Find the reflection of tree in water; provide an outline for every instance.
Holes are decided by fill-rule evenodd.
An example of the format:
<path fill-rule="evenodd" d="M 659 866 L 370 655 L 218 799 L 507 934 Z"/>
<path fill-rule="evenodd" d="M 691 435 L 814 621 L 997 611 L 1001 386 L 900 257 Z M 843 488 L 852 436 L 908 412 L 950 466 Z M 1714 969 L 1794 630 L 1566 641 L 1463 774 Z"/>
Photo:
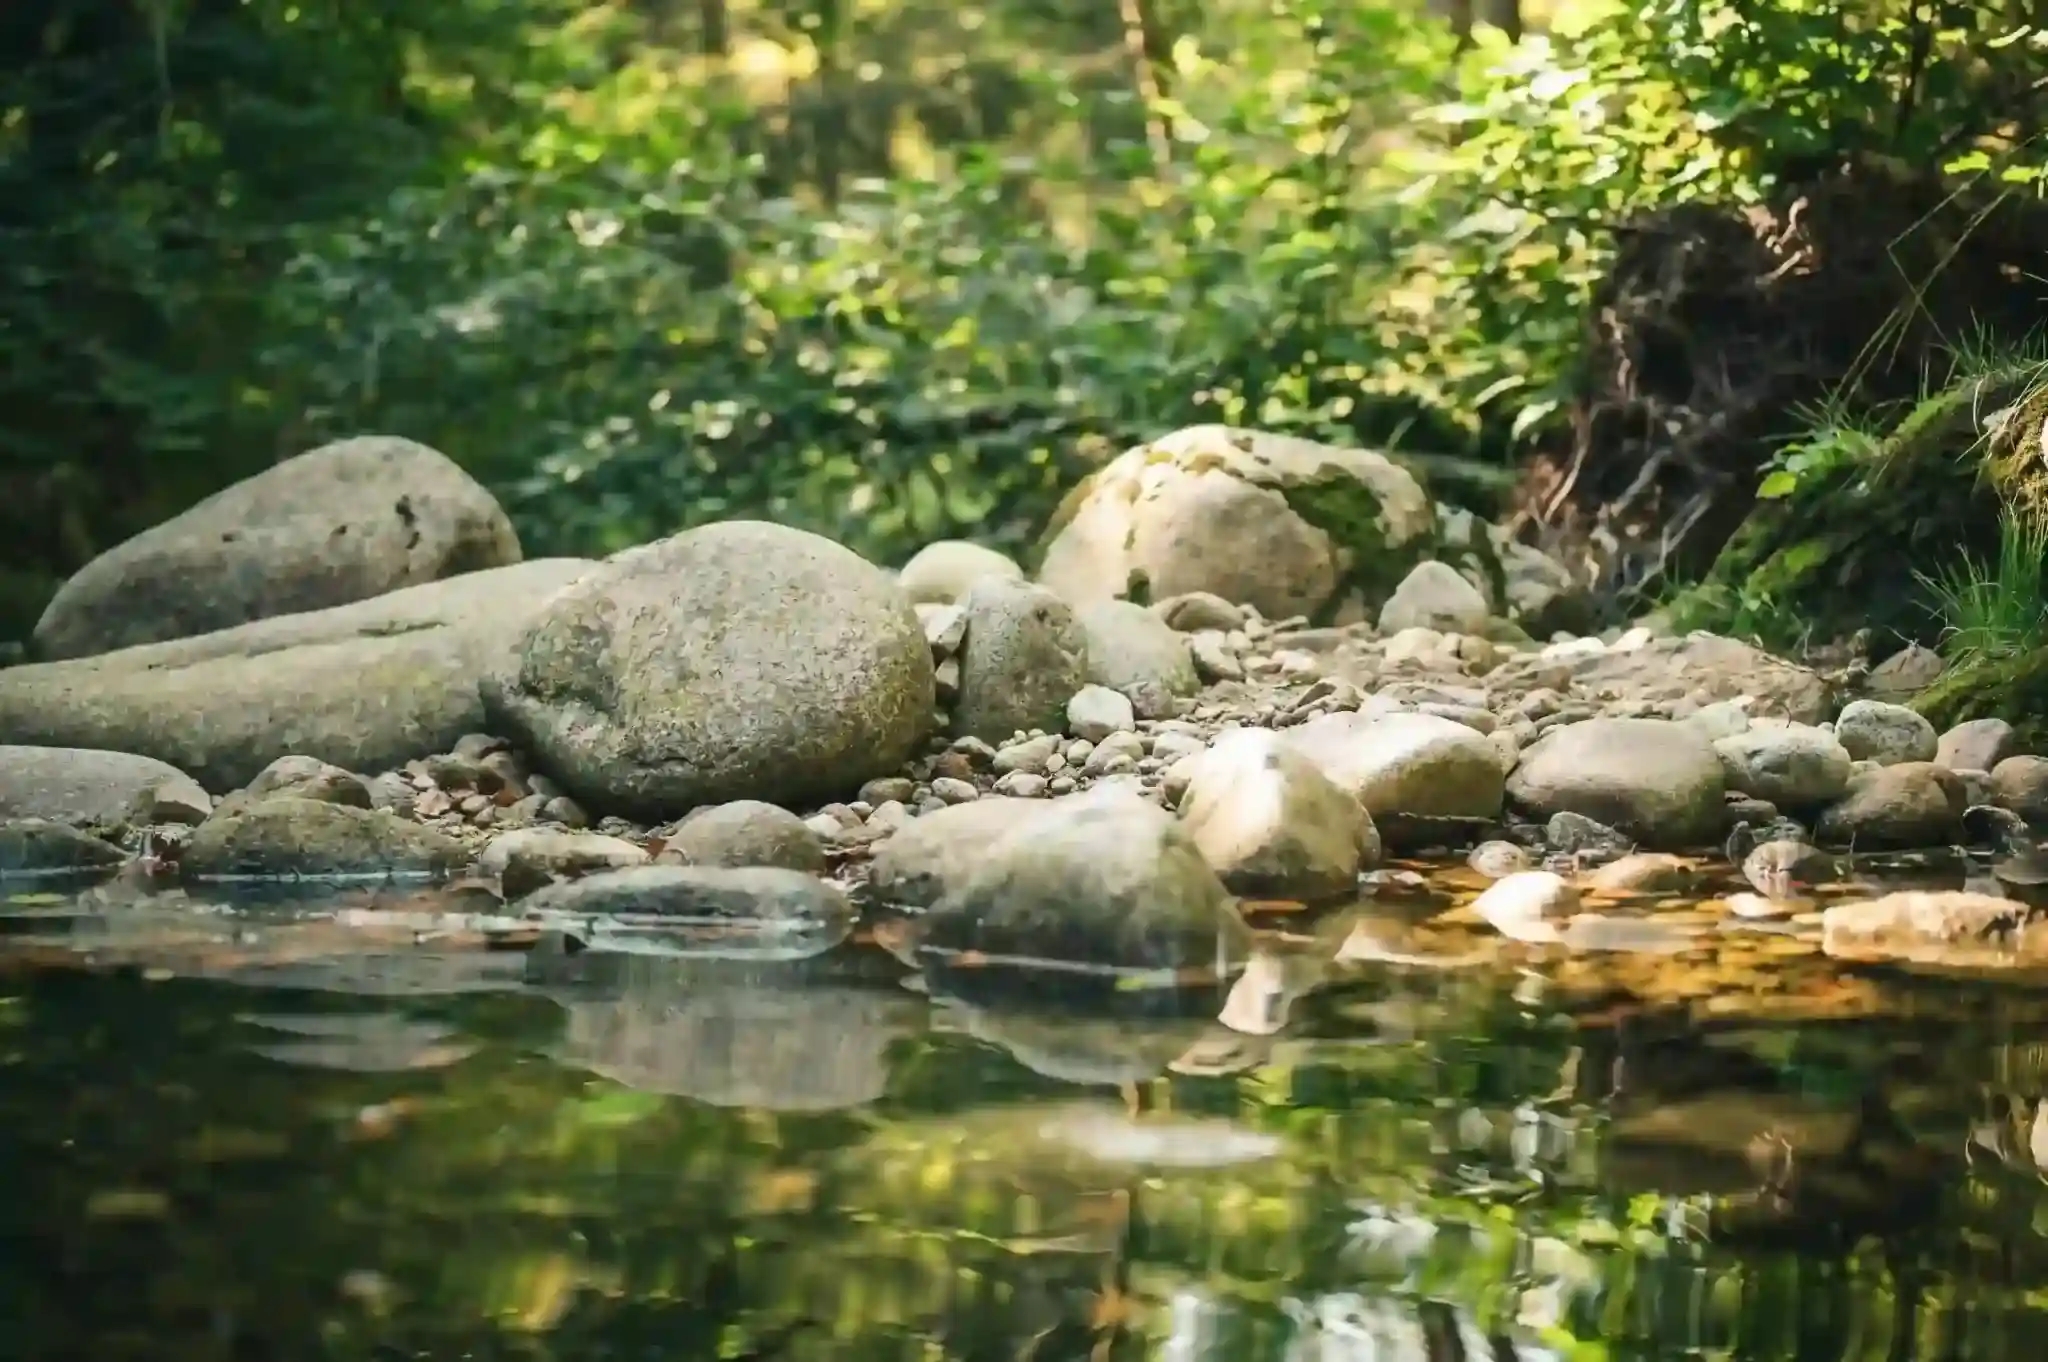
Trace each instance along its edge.
<path fill-rule="evenodd" d="M 834 980 L 814 963 L 668 959 L 650 956 L 585 952 L 578 956 L 533 959 L 528 978 L 562 1003 L 567 1017 L 555 1052 L 563 1061 L 642 1091 L 685 1096 L 716 1106 L 795 1112 L 835 1110 L 873 1102 L 885 1092 L 890 1042 L 918 1027 L 922 1004 L 902 990 L 850 985 Z"/>

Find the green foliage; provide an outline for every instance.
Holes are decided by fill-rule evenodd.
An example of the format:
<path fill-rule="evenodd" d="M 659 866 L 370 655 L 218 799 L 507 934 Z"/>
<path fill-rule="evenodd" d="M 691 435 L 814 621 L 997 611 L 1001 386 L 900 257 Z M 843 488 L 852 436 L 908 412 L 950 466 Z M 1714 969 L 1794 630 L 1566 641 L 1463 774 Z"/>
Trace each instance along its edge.
<path fill-rule="evenodd" d="M 1984 564 L 1968 556 L 1931 574 L 1915 574 L 1935 604 L 1943 624 L 1943 653 L 1954 663 L 1965 664 L 2006 657 L 2042 647 L 2048 640 L 2048 522 L 2018 507 L 2009 507 L 2001 518 L 1997 558 Z"/>
<path fill-rule="evenodd" d="M 1988 4 L 1821 6 L 1806 0 L 1588 0 L 1542 16 L 1517 44 L 1483 27 L 1465 48 L 1414 0 L 1255 0 L 1083 7 L 793 0 L 462 0 L 124 6 L 112 0 L 24 0 L 0 38 L 0 477 L 10 517 L 0 556 L 18 631 L 38 589 L 105 546 L 276 457 L 337 434 L 392 430 L 445 447 L 502 492 L 533 551 L 602 551 L 718 516 L 764 515 L 816 527 L 884 559 L 948 533 L 1019 547 L 1103 454 L 1186 421 L 1221 420 L 1503 464 L 1568 421 L 1590 300 L 1622 222 L 1689 198 L 1744 202 L 1813 161 L 1873 150 L 2024 179 L 2024 97 L 2042 41 Z"/>

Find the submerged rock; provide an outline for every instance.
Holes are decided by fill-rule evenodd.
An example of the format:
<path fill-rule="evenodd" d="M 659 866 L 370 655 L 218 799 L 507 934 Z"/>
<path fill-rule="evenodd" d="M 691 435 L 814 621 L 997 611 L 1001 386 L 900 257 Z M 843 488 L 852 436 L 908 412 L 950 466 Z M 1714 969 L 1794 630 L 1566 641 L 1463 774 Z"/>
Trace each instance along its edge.
<path fill-rule="evenodd" d="M 737 923 L 788 923 L 802 926 L 851 924 L 852 904 L 838 887 L 802 872 L 774 867 L 710 867 L 655 864 L 595 872 L 582 878 L 550 884 L 527 897 L 520 906 L 530 915 L 599 916 L 642 915 Z"/>
<path fill-rule="evenodd" d="M 1866 901 L 1830 906 L 1823 915 L 1823 946 L 1829 955 L 1874 955 L 1938 961 L 1946 957 L 1961 963 L 1984 963 L 1984 951 L 1957 948 L 1988 948 L 1996 954 L 2041 963 L 2040 911 L 2012 899 L 1964 891 L 1901 891 Z"/>
<path fill-rule="evenodd" d="M 100 870 L 119 865 L 128 858 L 121 848 L 62 823 L 36 818 L 17 818 L 0 821 L 0 874 L 32 874 Z"/>
<path fill-rule="evenodd" d="M 469 858 L 462 847 L 442 833 L 383 812 L 284 795 L 217 813 L 194 831 L 179 860 L 184 875 L 197 878 L 232 877 L 281 878 L 451 873 Z"/>
<path fill-rule="evenodd" d="M 1576 911 L 1580 903 L 1579 892 L 1560 876 L 1549 871 L 1533 870 L 1509 874 L 1488 887 L 1472 905 L 1472 911 L 1503 934 L 1514 940 L 1538 942 L 1556 941 L 1560 924 Z"/>

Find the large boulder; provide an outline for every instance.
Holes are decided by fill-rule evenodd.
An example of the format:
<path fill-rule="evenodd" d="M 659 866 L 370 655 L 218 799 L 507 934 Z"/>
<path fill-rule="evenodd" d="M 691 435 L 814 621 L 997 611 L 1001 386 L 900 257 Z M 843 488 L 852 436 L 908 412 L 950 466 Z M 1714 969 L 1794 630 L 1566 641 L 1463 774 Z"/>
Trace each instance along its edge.
<path fill-rule="evenodd" d="M 47 606 L 34 633 L 35 646 L 42 658 L 66 659 L 221 630 L 274 616 L 322 610 L 472 571 L 518 562 L 522 551 L 512 525 L 491 494 L 443 455 L 422 444 L 391 437 L 364 437 L 333 443 L 277 464 L 98 556 L 67 581 Z"/>
<path fill-rule="evenodd" d="M 41 818 L 81 828 L 112 828 L 122 825 L 166 822 L 195 823 L 207 818 L 211 805 L 206 791 L 182 771 L 163 762 L 125 752 L 34 746 L 0 746 L 0 819 Z"/>
<path fill-rule="evenodd" d="M 1647 719 L 1599 718 L 1554 728 L 1524 752 L 1506 787 L 1513 802 L 1542 818 L 1569 812 L 1595 819 L 1652 848 L 1683 849 L 1719 840 L 1726 786 L 1722 762 L 1703 731 L 1686 723 Z"/>
<path fill-rule="evenodd" d="M 479 678 L 504 660 L 533 614 L 551 594 L 595 566 L 585 560 L 547 559 L 477 572 L 322 611 L 264 619 L 219 632 L 126 649 L 98 657 L 0 670 L 0 743 L 107 749 L 154 758 L 184 771 L 213 791 L 243 787 L 281 756 L 311 756 L 352 771 L 374 772 L 450 748 L 464 735 L 487 728 Z"/>
<path fill-rule="evenodd" d="M 828 539 L 764 521 L 710 524 L 616 556 L 547 603 L 527 629 L 514 662 L 485 681 L 496 728 L 518 738 L 547 772 L 595 809 L 666 819 L 701 805 L 748 798 L 792 806 L 850 794 L 868 779 L 896 772 L 917 749 L 929 730 L 935 701 L 932 653 L 913 608 L 888 574 Z"/>
<path fill-rule="evenodd" d="M 1277 434 L 1201 424 L 1129 450 L 1087 479 L 1060 509 L 1046 547 L 1039 580 L 1076 602 L 1131 596 L 1134 582 L 1154 598 L 1206 591 L 1277 619 L 1299 614 L 1324 618 L 1376 609 L 1415 564 L 1430 555 L 1438 531 L 1434 508 L 1415 477 L 1383 454 Z"/>

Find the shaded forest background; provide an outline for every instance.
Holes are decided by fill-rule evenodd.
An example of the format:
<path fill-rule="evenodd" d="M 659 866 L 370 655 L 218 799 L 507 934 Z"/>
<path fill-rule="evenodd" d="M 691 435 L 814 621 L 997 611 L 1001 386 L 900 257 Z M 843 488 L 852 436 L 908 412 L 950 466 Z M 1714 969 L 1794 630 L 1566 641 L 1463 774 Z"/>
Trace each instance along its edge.
<path fill-rule="evenodd" d="M 401 433 L 445 449 L 500 493 L 532 552 L 598 553 L 724 515 L 766 515 L 817 528 L 887 561 L 943 534 L 1023 546 L 1062 491 L 1106 453 L 1184 422 L 1218 419 L 1385 445 L 1416 458 L 1446 495 L 1485 507 L 1559 501 L 1563 469 L 1600 504 L 1665 475 L 1671 432 L 1730 420 L 1693 397 L 1634 404 L 1618 434 L 1602 423 L 1617 370 L 1642 368 L 1642 336 L 1677 335 L 1685 392 L 1716 319 L 1675 294 L 1616 346 L 1617 270 L 1653 273 L 1843 167 L 1887 166 L 1915 188 L 1882 187 L 1872 251 L 1888 260 L 1903 206 L 2034 198 L 2048 45 L 2030 4 L 1683 0 L 1448 0 L 1097 0 L 1060 6 L 995 0 L 13 0 L 0 24 L 0 634 L 23 635 L 56 582 L 100 550 L 276 459 L 345 433 Z M 1741 451 L 1690 452 L 1693 474 L 1743 487 L 1769 452 L 1750 450 L 1799 396 L 1833 389 L 1897 302 L 1938 295 L 1951 248 L 1870 309 L 1850 309 L 1834 354 L 1736 423 Z M 1959 322 L 1938 316 L 1890 370 L 1919 370 Z M 1709 226 L 1657 235 L 1644 227 L 1696 209 Z M 1685 507 L 1658 504 L 1634 532 L 1652 537 Z M 1997 330 L 2039 319 L 2033 291 L 2023 301 Z M 1582 478 L 1589 441 L 1610 467 Z"/>

